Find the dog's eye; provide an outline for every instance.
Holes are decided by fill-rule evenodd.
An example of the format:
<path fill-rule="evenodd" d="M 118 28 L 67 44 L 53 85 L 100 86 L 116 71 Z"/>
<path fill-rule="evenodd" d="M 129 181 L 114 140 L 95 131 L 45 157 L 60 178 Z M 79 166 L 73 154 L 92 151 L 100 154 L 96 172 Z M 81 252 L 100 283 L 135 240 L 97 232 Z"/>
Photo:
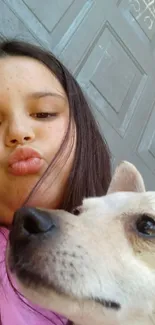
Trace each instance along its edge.
<path fill-rule="evenodd" d="M 72 214 L 76 215 L 76 216 L 80 215 L 81 211 L 81 207 L 79 207 L 81 206 L 77 207 L 72 210 Z"/>
<path fill-rule="evenodd" d="M 143 215 L 137 220 L 136 225 L 138 232 L 144 235 L 149 236 L 155 236 L 155 220 L 149 216 L 145 214 Z"/>

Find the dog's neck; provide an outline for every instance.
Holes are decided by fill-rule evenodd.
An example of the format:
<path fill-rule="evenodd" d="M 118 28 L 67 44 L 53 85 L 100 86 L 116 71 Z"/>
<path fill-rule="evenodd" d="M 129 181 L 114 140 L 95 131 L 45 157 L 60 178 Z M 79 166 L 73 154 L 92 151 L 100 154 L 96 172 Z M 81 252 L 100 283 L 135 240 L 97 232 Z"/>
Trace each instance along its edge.
<path fill-rule="evenodd" d="M 99 319 L 98 314 L 97 316 L 94 312 L 94 315 L 87 315 L 79 320 L 73 322 L 74 325 L 119 325 L 151 325 L 155 324 L 155 312 L 150 315 L 146 312 L 145 314 L 143 309 L 143 311 L 131 312 L 129 316 L 129 313 L 125 314 L 121 322 L 116 316 L 114 314 L 112 318 L 111 312 L 109 317 L 103 314 L 103 318 Z M 75 319 L 75 317 L 72 318 Z"/>

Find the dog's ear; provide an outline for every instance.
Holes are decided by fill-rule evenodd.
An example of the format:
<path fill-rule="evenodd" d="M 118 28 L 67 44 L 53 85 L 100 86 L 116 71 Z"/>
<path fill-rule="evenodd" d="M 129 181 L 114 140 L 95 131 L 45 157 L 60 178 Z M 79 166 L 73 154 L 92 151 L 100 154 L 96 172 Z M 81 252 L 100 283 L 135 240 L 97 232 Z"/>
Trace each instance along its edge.
<path fill-rule="evenodd" d="M 128 192 L 145 192 L 145 187 L 143 179 L 141 175 L 134 165 L 126 161 L 123 161 L 116 169 L 114 173 L 114 175 L 112 179 L 108 190 L 108 194 L 115 192 L 123 191 Z"/>

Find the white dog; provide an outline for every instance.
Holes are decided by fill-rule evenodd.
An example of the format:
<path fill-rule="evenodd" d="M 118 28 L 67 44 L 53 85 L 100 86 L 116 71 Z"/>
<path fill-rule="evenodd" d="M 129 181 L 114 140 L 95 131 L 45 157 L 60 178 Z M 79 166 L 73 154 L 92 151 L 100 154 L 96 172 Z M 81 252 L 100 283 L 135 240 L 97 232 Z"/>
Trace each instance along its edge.
<path fill-rule="evenodd" d="M 155 324 L 155 192 L 146 192 L 142 177 L 134 166 L 127 162 L 123 162 L 117 168 L 106 196 L 84 199 L 82 206 L 75 211 L 79 216 L 60 210 L 44 210 L 25 207 L 17 211 L 10 237 L 9 252 L 9 262 L 10 268 L 17 278 L 20 289 L 24 295 L 32 301 L 62 314 L 78 325 L 148 325 Z"/>

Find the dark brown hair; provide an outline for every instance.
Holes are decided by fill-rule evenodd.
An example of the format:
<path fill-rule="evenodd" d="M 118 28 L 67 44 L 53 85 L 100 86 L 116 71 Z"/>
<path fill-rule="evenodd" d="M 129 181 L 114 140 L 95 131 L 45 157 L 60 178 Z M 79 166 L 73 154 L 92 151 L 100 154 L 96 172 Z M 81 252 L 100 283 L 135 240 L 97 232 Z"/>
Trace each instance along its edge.
<path fill-rule="evenodd" d="M 60 208 L 70 211 L 75 207 L 81 204 L 82 199 L 85 197 L 96 196 L 100 196 L 106 193 L 111 177 L 110 158 L 109 151 L 104 139 L 103 138 L 100 133 L 96 122 L 92 114 L 89 106 L 78 83 L 62 63 L 51 53 L 37 46 L 21 41 L 8 41 L 0 41 L 0 57 L 9 55 L 10 56 L 27 56 L 38 60 L 46 65 L 55 75 L 63 87 L 68 97 L 70 112 L 70 121 L 73 117 L 76 125 L 77 135 L 77 143 L 74 162 L 71 171 L 62 204 Z M 70 122 L 69 124 L 67 132 L 59 151 L 49 167 L 45 174 L 33 190 L 31 194 L 32 194 L 44 179 L 54 165 L 63 152 L 64 147 L 69 138 L 70 133 Z"/>

